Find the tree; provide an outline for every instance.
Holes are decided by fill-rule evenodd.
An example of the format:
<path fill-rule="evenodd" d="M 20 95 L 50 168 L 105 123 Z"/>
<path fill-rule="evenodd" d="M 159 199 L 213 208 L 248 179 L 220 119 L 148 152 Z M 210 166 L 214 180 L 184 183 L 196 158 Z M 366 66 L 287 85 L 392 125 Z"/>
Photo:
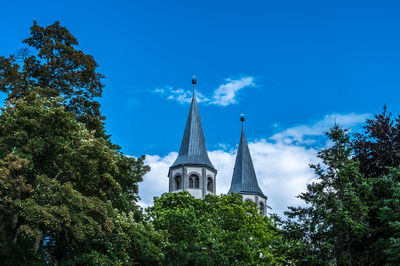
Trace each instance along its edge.
<path fill-rule="evenodd" d="M 0 115 L 0 264 L 16 265 L 27 264 L 106 265 L 160 264 L 165 259 L 162 249 L 166 244 L 165 232 L 155 230 L 150 223 L 144 223 L 142 210 L 135 203 L 138 199 L 138 183 L 149 169 L 144 163 L 144 157 L 136 158 L 124 156 L 106 134 L 99 104 L 95 99 L 101 96 L 104 76 L 96 72 L 97 64 L 93 57 L 77 49 L 78 42 L 68 30 L 57 22 L 47 27 L 41 27 L 35 22 L 31 29 L 31 36 L 23 41 L 33 50 L 23 49 L 8 57 L 0 57 L 0 90 L 7 93 L 6 103 Z"/>
<path fill-rule="evenodd" d="M 113 220 L 114 224 L 113 231 L 105 236 L 97 236 L 90 241 L 90 249 L 86 249 L 86 251 L 75 256 L 64 262 L 64 264 L 77 265 L 154 265 L 163 265 L 165 257 L 163 249 L 167 244 L 167 237 L 165 232 L 155 230 L 151 223 L 138 222 L 133 213 L 125 213 L 115 210 L 115 216 Z"/>
<path fill-rule="evenodd" d="M 307 202 L 307 207 L 290 207 L 286 213 L 288 220 L 283 223 L 283 231 L 287 238 L 301 243 L 298 248 L 292 249 L 292 255 L 298 260 L 298 264 L 305 265 L 360 265 L 369 264 L 366 248 L 363 241 L 368 234 L 368 214 L 369 208 L 367 200 L 371 190 L 371 184 L 359 170 L 359 163 L 351 158 L 352 149 L 350 139 L 345 130 L 336 125 L 326 134 L 333 142 L 333 146 L 322 150 L 317 154 L 324 164 L 311 165 L 314 170 L 317 178 L 315 182 L 307 185 L 307 191 L 297 196 Z"/>
<path fill-rule="evenodd" d="M 250 202 L 243 202 L 241 195 L 219 196 L 209 195 L 203 200 L 194 198 L 188 192 L 166 193 L 159 198 L 155 198 L 153 206 L 147 211 L 155 229 L 167 231 L 169 236 L 165 251 L 166 264 L 171 265 L 239 265 L 284 264 L 288 262 L 282 251 L 284 244 L 274 223 L 268 218 L 259 214 L 257 206 Z"/>
<path fill-rule="evenodd" d="M 400 217 L 399 200 L 399 193 L 400 179 L 398 173 L 398 169 L 400 165 L 400 115 L 397 119 L 393 119 L 385 106 L 381 114 L 375 115 L 373 119 L 368 119 L 363 133 L 355 134 L 355 138 L 353 142 L 355 159 L 360 162 L 360 170 L 365 176 L 369 178 L 372 185 L 372 190 L 368 201 L 370 206 L 369 224 L 370 230 L 368 239 L 366 239 L 365 244 L 369 249 L 369 256 L 375 264 L 383 265 L 387 264 L 396 265 L 400 263 L 399 253 L 400 249 L 400 242 L 399 237 L 400 227 L 398 223 Z"/>
<path fill-rule="evenodd" d="M 355 138 L 353 142 L 355 159 L 360 162 L 360 171 L 368 177 L 374 178 L 381 177 L 387 174 L 389 170 L 387 167 L 398 167 L 400 163 L 400 115 L 395 121 L 392 117 L 392 114 L 387 112 L 387 108 L 385 105 L 382 114 L 375 115 L 373 119 L 368 119 L 364 128 L 365 132 L 353 135 Z"/>
<path fill-rule="evenodd" d="M 60 26 L 59 21 L 47 27 L 39 26 L 35 20 L 31 30 L 31 36 L 23 41 L 26 44 L 33 50 L 25 49 L 19 51 L 16 55 L 12 55 L 8 57 L 0 57 L 0 90 L 8 93 L 8 99 L 18 99 L 23 97 L 28 94 L 32 87 L 38 87 L 43 88 L 41 95 L 48 97 L 54 97 L 61 96 L 66 107 L 66 110 L 74 112 L 78 115 L 78 119 L 86 124 L 90 130 L 98 130 L 97 134 L 104 133 L 103 124 L 104 117 L 100 114 L 100 105 L 95 99 L 101 96 L 104 85 L 101 81 L 104 77 L 102 74 L 95 72 L 98 65 L 93 57 L 75 48 L 78 44 L 77 39 L 69 32 L 67 28 Z"/>
<path fill-rule="evenodd" d="M 378 228 L 373 228 L 371 236 L 378 237 L 375 247 L 379 247 L 379 252 L 377 257 L 373 257 L 376 264 L 383 263 L 386 265 L 400 265 L 400 168 L 388 168 L 388 174 L 380 178 L 373 178 L 374 190 L 385 191 L 385 196 L 376 200 L 372 206 L 376 212 L 380 227 L 379 229 L 380 235 L 376 235 Z"/>
<path fill-rule="evenodd" d="M 0 223 L 1 227 L 0 234 L 0 254 L 3 258 L 12 251 L 12 244 L 15 244 L 18 240 L 18 235 L 20 230 L 18 230 L 18 203 L 23 195 L 33 191 L 32 186 L 27 182 L 25 174 L 28 167 L 29 161 L 15 154 L 10 154 L 0 161 Z M 36 242 L 34 247 L 36 249 Z"/>
<path fill-rule="evenodd" d="M 112 233 L 118 216 L 117 212 L 130 213 L 140 222 L 141 213 L 134 203 L 138 197 L 138 184 L 149 168 L 143 164 L 143 158 L 128 158 L 108 145 L 108 140 L 96 136 L 77 120 L 76 115 L 65 110 L 60 98 L 49 98 L 40 96 L 34 88 L 23 97 L 16 99 L 10 99 L 2 110 L 0 117 L 0 225 L 1 246 L 8 248 L 1 251 L 1 260 L 13 264 L 31 261 L 36 258 L 40 261 L 53 262 L 67 261 L 92 251 L 100 252 L 93 239 L 106 237 Z"/>

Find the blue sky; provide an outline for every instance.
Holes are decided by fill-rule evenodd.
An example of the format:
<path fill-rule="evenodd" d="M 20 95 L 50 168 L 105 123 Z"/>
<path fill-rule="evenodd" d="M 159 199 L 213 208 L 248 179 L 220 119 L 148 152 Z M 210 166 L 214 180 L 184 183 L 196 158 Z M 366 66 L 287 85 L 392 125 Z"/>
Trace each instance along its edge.
<path fill-rule="evenodd" d="M 121 146 L 124 153 L 135 156 L 146 154 L 165 162 L 179 147 L 189 106 L 184 100 L 190 96 L 192 73 L 198 74 L 198 92 L 208 99 L 199 104 L 208 150 L 234 155 L 240 132 L 239 113 L 246 113 L 246 134 L 251 143 L 278 145 L 277 136 L 292 136 L 286 144 L 312 152 L 325 145 L 315 139 L 333 122 L 336 116 L 348 126 L 356 127 L 370 114 L 380 112 L 385 103 L 394 114 L 400 113 L 398 101 L 400 94 L 400 5 L 398 1 L 3 1 L 0 22 L 0 55 L 8 55 L 23 47 L 22 40 L 27 37 L 33 20 L 44 26 L 57 20 L 69 29 L 80 43 L 78 48 L 94 56 L 100 66 L 98 71 L 106 75 L 104 93 L 101 101 L 103 114 L 107 117 L 106 127 L 114 142 Z M 266 164 L 260 159 L 259 168 Z M 313 140 L 305 143 L 305 137 Z M 223 173 L 218 174 L 229 176 L 229 172 Z"/>

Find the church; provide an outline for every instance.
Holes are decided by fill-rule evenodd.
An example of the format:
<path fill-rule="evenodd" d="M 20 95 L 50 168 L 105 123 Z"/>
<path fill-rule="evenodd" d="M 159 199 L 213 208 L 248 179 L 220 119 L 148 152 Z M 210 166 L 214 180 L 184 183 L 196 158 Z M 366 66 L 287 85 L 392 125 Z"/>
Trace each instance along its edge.
<path fill-rule="evenodd" d="M 169 192 L 174 192 L 187 191 L 195 197 L 203 199 L 208 193 L 216 195 L 216 185 L 217 171 L 208 156 L 196 96 L 195 86 L 197 81 L 194 77 L 192 81 L 193 87 L 193 96 L 178 156 L 174 163 L 170 166 L 168 175 L 169 181 Z M 244 201 L 252 201 L 258 204 L 261 213 L 266 214 L 266 204 L 267 198 L 260 188 L 257 179 L 244 130 L 244 115 L 240 119 L 242 124 L 240 139 L 235 162 L 231 184 L 228 194 L 237 193 L 242 195 Z"/>

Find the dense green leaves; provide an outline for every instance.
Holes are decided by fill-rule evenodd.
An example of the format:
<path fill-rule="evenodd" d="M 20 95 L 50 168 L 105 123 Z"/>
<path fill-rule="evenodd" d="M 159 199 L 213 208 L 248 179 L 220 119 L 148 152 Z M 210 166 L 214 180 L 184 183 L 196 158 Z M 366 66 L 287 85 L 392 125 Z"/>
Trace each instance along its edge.
<path fill-rule="evenodd" d="M 165 250 L 166 263 L 170 265 L 248 265 L 271 264 L 284 264 L 288 262 L 284 254 L 284 243 L 274 223 L 267 217 L 260 215 L 256 205 L 250 202 L 243 202 L 241 195 L 220 196 L 207 195 L 204 200 L 194 198 L 186 192 L 180 193 L 168 193 L 159 198 L 155 198 L 154 206 L 149 209 L 149 215 L 156 229 L 168 231 L 168 245 Z"/>
<path fill-rule="evenodd" d="M 373 188 L 368 201 L 370 207 L 369 218 L 369 225 L 370 227 L 369 236 L 364 243 L 369 249 L 369 256 L 376 264 L 383 265 L 397 265 L 400 263 L 399 234 L 400 230 L 398 223 L 400 217 L 399 200 L 399 193 L 400 179 L 398 174 L 398 170 L 400 166 L 400 116 L 394 119 L 384 106 L 383 112 L 374 116 L 374 118 L 367 120 L 364 133 L 355 135 L 354 145 L 355 149 L 355 159 L 360 162 L 360 170 L 373 183 Z"/>
<path fill-rule="evenodd" d="M 344 130 L 336 126 L 327 134 L 333 142 L 333 146 L 320 152 L 319 157 L 324 164 L 313 166 L 317 177 L 317 181 L 307 186 L 307 191 L 298 196 L 309 205 L 305 207 L 290 208 L 286 214 L 289 218 L 281 223 L 284 234 L 287 238 L 300 244 L 290 249 L 292 258 L 297 258 L 298 264 L 311 265 L 335 264 L 346 265 L 399 265 L 400 261 L 400 166 L 400 130 L 399 119 L 393 120 L 385 107 L 384 112 L 367 121 L 364 133 L 354 134 L 355 138 L 351 140 Z"/>
<path fill-rule="evenodd" d="M 1 189 L 0 193 L 2 200 L 0 205 L 2 246 L 17 248 L 19 246 L 31 242 L 30 246 L 23 255 L 27 257 L 37 253 L 45 255 L 47 261 L 67 261 L 81 253 L 86 254 L 91 245 L 93 238 L 100 238 L 112 233 L 117 215 L 114 208 L 118 208 L 121 212 L 131 212 L 137 219 L 142 216 L 134 202 L 137 198 L 137 184 L 148 169 L 143 163 L 143 158 L 137 159 L 126 157 L 112 148 L 104 138 L 97 137 L 76 119 L 76 115 L 65 110 L 58 98 L 43 98 L 34 90 L 21 99 L 10 100 L 0 114 L 0 183 Z M 12 253 L 4 253 L 5 258 L 11 261 Z"/>
<path fill-rule="evenodd" d="M 133 212 L 125 213 L 115 210 L 115 215 L 113 220 L 114 224 L 113 231 L 105 236 L 96 236 L 88 242 L 91 244 L 82 249 L 82 253 L 76 253 L 77 256 L 68 260 L 63 264 L 80 265 L 132 265 L 136 264 L 143 265 L 162 265 L 165 259 L 163 250 L 167 243 L 167 238 L 166 234 L 155 230 L 151 223 L 138 222 Z"/>
<path fill-rule="evenodd" d="M 391 113 L 387 112 L 387 109 L 385 105 L 383 112 L 380 114 L 375 115 L 374 119 L 368 119 L 364 128 L 365 132 L 364 133 L 356 134 L 353 143 L 355 153 L 354 154 L 355 159 L 360 162 L 360 169 L 367 177 L 376 178 L 381 177 L 388 173 L 388 167 L 398 167 L 400 164 L 400 115 L 395 121 L 392 117 Z"/>
<path fill-rule="evenodd" d="M 31 28 L 31 36 L 23 41 L 31 49 L 24 49 L 19 51 L 16 55 L 12 55 L 8 57 L 0 57 L 0 90 L 8 93 L 8 99 L 15 99 L 21 98 L 28 94 L 31 87 L 38 87 L 42 88 L 42 96 L 51 97 L 61 96 L 64 104 L 68 110 L 77 114 L 79 120 L 85 122 L 89 129 L 96 129 L 103 134 L 103 126 L 102 121 L 104 118 L 100 112 L 100 104 L 94 99 L 101 96 L 104 85 L 101 81 L 105 76 L 96 72 L 97 64 L 93 57 L 75 48 L 78 44 L 76 38 L 69 32 L 67 28 L 63 27 L 58 22 L 46 27 L 42 27 L 35 22 Z"/>
<path fill-rule="evenodd" d="M 381 257 L 385 258 L 386 264 L 396 265 L 400 264 L 400 168 L 388 168 L 388 174 L 381 178 L 374 179 L 374 185 L 376 190 L 385 191 L 385 197 L 378 199 L 374 206 L 377 211 L 377 215 L 380 227 L 375 229 L 383 232 L 378 235 L 378 242 L 380 246 L 380 250 L 383 250 Z"/>
<path fill-rule="evenodd" d="M 367 264 L 363 240 L 368 233 L 368 207 L 366 199 L 371 190 L 371 185 L 359 171 L 358 162 L 351 160 L 350 155 L 352 150 L 350 140 L 345 130 L 336 125 L 326 134 L 333 142 L 333 146 L 327 149 L 323 149 L 318 155 L 323 164 L 312 165 L 318 180 L 307 186 L 307 191 L 298 196 L 307 203 L 307 207 L 290 207 L 286 214 L 289 218 L 284 224 L 285 235 L 289 238 L 301 241 L 303 249 L 298 250 L 293 249 L 293 256 L 298 258 L 299 264 L 313 265 L 330 264 L 348 265 L 355 264 Z"/>

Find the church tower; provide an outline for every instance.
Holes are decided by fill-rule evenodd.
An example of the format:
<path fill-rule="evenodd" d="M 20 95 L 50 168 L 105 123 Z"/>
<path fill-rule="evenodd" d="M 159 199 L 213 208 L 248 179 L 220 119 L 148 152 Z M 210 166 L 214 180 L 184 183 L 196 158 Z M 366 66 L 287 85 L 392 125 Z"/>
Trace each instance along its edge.
<path fill-rule="evenodd" d="M 169 183 L 169 192 L 174 192 L 187 191 L 196 198 L 204 199 L 205 195 L 209 193 L 216 195 L 216 177 L 217 171 L 214 167 L 209 159 L 206 148 L 196 97 L 195 88 L 197 81 L 194 76 L 192 80 L 193 88 L 193 97 L 190 108 L 179 153 L 177 158 L 170 168 L 168 173 Z"/>
<path fill-rule="evenodd" d="M 237 193 L 242 195 L 244 201 L 252 201 L 258 204 L 261 213 L 266 215 L 266 204 L 267 198 L 259 187 L 253 164 L 248 145 L 244 131 L 244 116 L 242 115 L 240 119 L 242 123 L 242 130 L 238 149 L 236 158 L 232 180 L 230 189 L 228 195 L 232 193 Z"/>

